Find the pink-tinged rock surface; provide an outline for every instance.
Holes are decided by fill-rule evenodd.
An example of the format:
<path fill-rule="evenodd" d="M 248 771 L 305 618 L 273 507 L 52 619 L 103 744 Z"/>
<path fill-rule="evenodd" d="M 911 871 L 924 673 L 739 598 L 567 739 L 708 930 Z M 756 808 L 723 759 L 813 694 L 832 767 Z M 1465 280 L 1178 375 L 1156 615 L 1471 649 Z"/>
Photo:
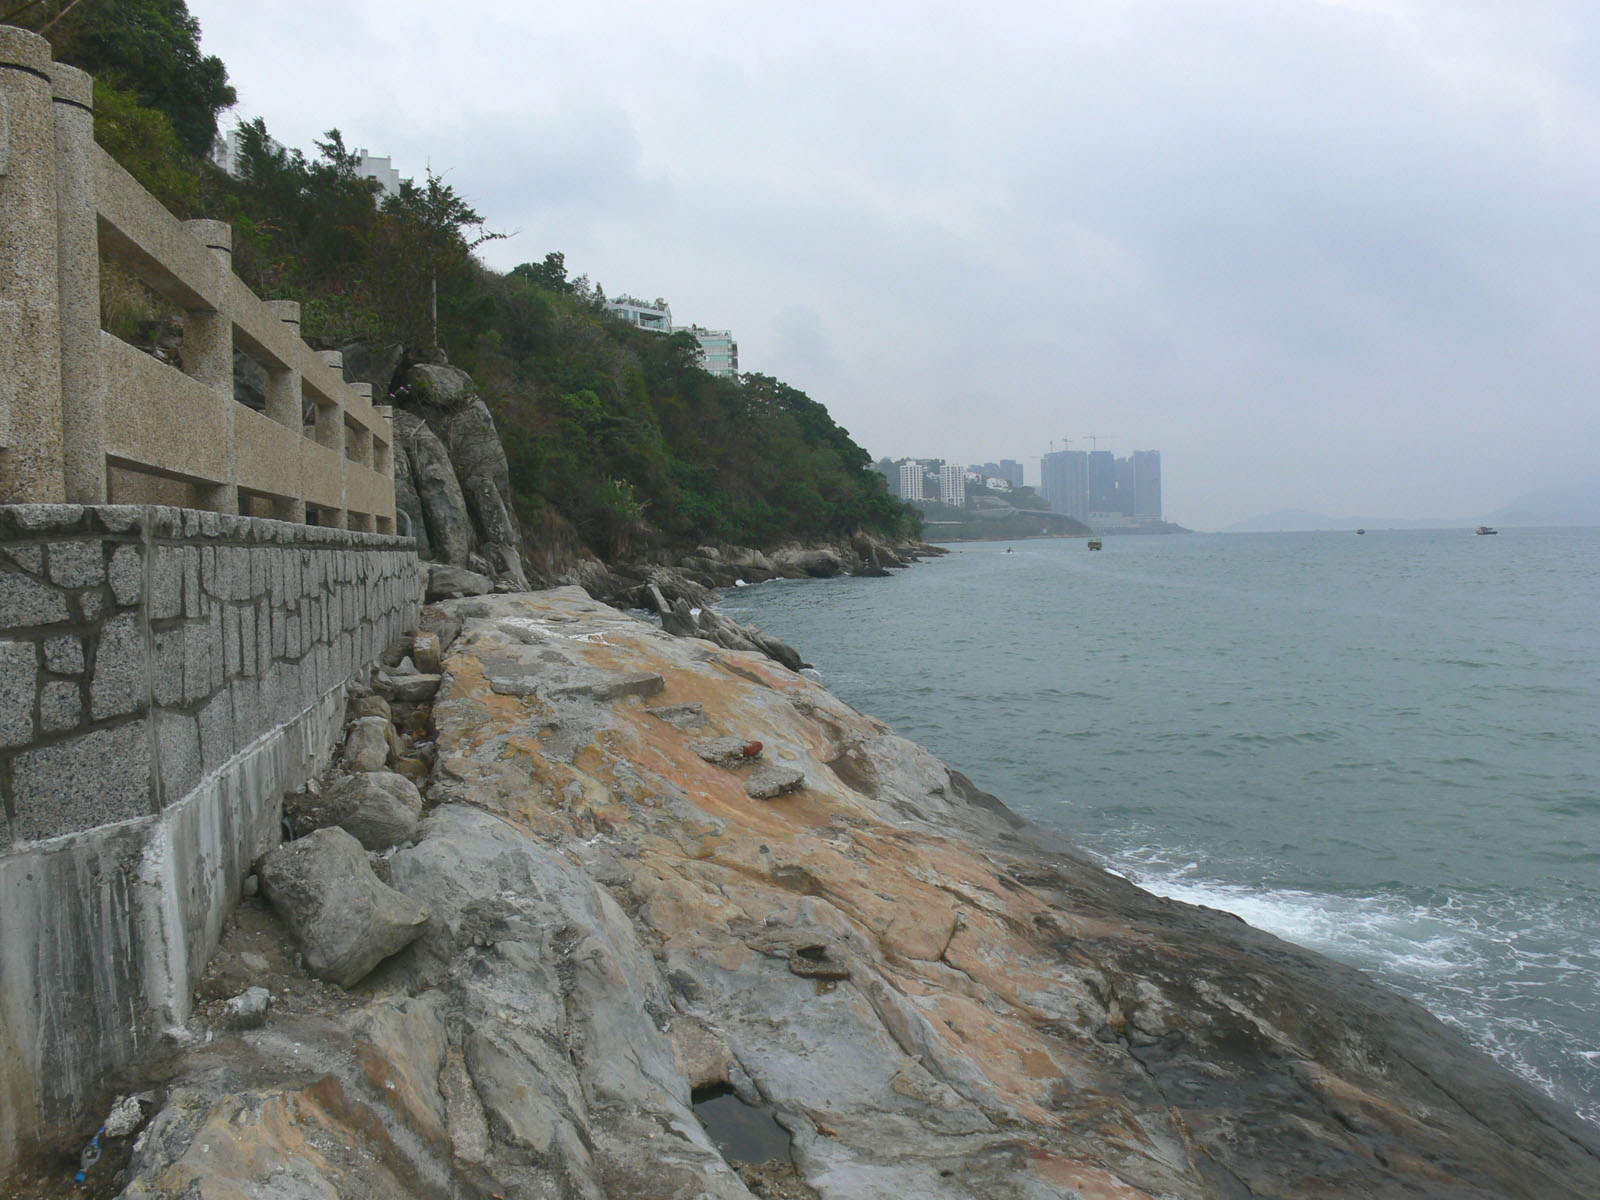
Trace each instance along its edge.
<path fill-rule="evenodd" d="M 1211 911 L 1158 900 L 1017 821 L 961 776 L 816 685 L 762 657 L 678 638 L 565 590 L 449 602 L 464 628 L 446 653 L 435 707 L 436 757 L 417 841 L 382 861 L 386 883 L 433 913 L 423 935 L 338 1003 L 274 1005 L 264 1029 L 220 1038 L 171 1067 L 165 1107 L 141 1135 L 126 1196 L 549 1197 L 1076 1197 L 1110 1200 L 1269 1197 L 1574 1197 L 1600 1195 L 1600 1136 L 1467 1047 L 1431 1017 L 1351 971 Z M 793 1167 L 739 1175 L 694 1117 L 692 1089 L 720 1083 L 769 1111 L 791 1136 Z M 758 801 L 746 793 L 751 772 L 771 766 L 799 774 L 797 789 Z M 720 737 L 763 744 L 759 762 L 711 761 L 697 749 Z"/>

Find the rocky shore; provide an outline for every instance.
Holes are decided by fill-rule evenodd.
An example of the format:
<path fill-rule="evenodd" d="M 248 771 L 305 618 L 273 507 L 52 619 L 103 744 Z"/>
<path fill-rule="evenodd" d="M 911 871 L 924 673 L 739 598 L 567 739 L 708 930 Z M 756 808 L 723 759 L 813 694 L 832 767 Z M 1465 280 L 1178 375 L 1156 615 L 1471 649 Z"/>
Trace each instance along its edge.
<path fill-rule="evenodd" d="M 536 1197 L 1091 1197 L 1101 1200 L 1273 1197 L 1575 1197 L 1600 1195 L 1600 1136 L 1366 977 L 1212 911 L 1157 899 L 1023 822 L 967 779 L 768 656 L 669 633 L 568 589 L 464 598 L 430 607 L 411 661 L 352 704 L 349 750 L 338 774 L 289 805 L 296 838 L 267 856 L 201 987 L 204 1024 L 129 1089 L 86 1189 L 136 1200 L 248 1197 L 421 1197 L 526 1200 Z"/>

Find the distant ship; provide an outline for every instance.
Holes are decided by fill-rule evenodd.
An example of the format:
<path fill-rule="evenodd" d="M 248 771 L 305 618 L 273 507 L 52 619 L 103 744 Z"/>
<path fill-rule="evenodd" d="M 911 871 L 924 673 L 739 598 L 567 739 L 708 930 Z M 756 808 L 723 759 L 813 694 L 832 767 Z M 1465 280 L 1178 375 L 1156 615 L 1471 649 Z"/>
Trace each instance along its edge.
<path fill-rule="evenodd" d="M 1355 532 L 1359 535 L 1363 535 L 1367 532 L 1364 528 L 1358 528 Z"/>
<path fill-rule="evenodd" d="M 1485 525 L 1479 525 L 1475 531 L 1477 535 L 1494 535 L 1498 532 L 1495 528 Z"/>

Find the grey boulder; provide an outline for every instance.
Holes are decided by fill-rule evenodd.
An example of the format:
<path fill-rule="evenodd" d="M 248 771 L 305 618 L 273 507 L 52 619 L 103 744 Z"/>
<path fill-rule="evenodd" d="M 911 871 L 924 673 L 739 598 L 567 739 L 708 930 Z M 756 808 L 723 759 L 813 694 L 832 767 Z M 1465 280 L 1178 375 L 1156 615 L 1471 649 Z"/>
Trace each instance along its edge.
<path fill-rule="evenodd" d="M 360 772 L 380 771 L 386 767 L 389 753 L 389 721 L 379 716 L 366 716 L 354 721 L 347 736 L 344 751 L 344 763 L 349 770 Z"/>
<path fill-rule="evenodd" d="M 803 786 L 805 778 L 803 772 L 796 768 L 777 765 L 767 765 L 757 770 L 746 782 L 745 791 L 752 799 L 772 799 L 796 790 Z"/>
<path fill-rule="evenodd" d="M 308 972 L 346 989 L 354 985 L 385 959 L 421 935 L 431 915 L 430 909 L 382 883 L 374 874 L 359 840 L 342 829 L 331 826 L 279 847 L 262 858 L 259 869 L 264 891 L 300 948 Z"/>
<path fill-rule="evenodd" d="M 451 599 L 469 596 L 491 594 L 494 590 L 494 581 L 487 576 L 455 566 L 435 562 L 429 566 L 426 597 L 429 602 L 441 599 Z"/>
<path fill-rule="evenodd" d="M 383 769 L 341 777 L 323 793 L 297 796 L 289 815 L 296 830 L 303 832 L 336 826 L 351 834 L 369 851 L 382 851 L 412 839 L 422 812 L 422 798 L 414 783 L 403 776 Z"/>

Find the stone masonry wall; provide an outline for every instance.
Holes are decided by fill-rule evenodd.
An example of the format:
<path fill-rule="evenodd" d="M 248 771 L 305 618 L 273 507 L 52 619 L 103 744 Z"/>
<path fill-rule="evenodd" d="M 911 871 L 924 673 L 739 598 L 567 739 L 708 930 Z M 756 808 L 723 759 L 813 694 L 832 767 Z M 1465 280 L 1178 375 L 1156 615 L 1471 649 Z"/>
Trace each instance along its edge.
<path fill-rule="evenodd" d="M 0 506 L 0 793 L 4 802 L 0 852 L 11 846 L 157 813 L 246 746 L 376 660 L 385 645 L 414 622 L 418 597 L 410 539 L 155 506 Z"/>
<path fill-rule="evenodd" d="M 0 1178 L 18 1162 L 92 1133 L 117 1073 L 187 1020 L 192 993 L 255 859 L 278 842 L 282 797 L 326 765 L 343 732 L 344 683 L 367 670 L 394 636 L 414 627 L 422 593 L 411 539 L 153 506 L 0 505 L 0 984 Z"/>

